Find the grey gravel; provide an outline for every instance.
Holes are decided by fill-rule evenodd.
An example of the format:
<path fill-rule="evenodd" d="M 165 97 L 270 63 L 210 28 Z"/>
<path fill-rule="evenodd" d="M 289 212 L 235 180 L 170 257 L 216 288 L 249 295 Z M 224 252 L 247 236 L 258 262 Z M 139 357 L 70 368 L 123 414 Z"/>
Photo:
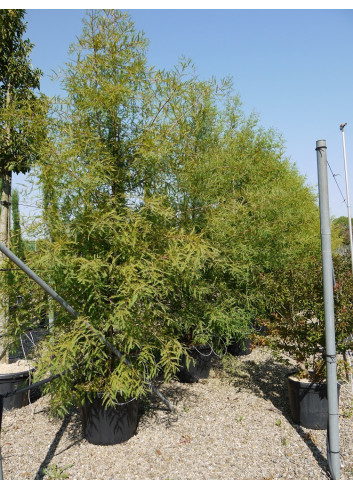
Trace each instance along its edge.
<path fill-rule="evenodd" d="M 4 412 L 1 440 L 4 479 L 19 480 L 23 479 L 116 480 L 272 480 L 330 480 L 326 456 L 326 431 L 305 429 L 293 423 L 290 416 L 285 376 L 292 368 L 273 359 L 266 350 L 255 349 L 250 355 L 232 358 L 226 370 L 216 358 L 209 378 L 193 384 L 183 384 L 177 381 L 161 387 L 162 393 L 176 406 L 176 413 L 170 413 L 158 399 L 152 396 L 140 418 L 136 435 L 124 443 L 112 446 L 98 446 L 90 444 L 83 438 L 79 415 L 75 410 L 63 420 L 50 418 L 48 411 L 48 396 L 42 397 L 24 408 Z M 353 418 L 352 389 L 351 384 L 343 384 L 340 395 L 340 417 L 341 479 L 353 480 L 353 461 L 352 422 Z"/>

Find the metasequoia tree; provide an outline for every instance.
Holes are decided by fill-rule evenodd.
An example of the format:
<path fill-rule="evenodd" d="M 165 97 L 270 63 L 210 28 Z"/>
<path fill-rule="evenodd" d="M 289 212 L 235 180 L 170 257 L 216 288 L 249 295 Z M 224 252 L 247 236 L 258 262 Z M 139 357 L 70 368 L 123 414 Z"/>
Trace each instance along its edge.
<path fill-rule="evenodd" d="M 0 9 L 0 154 L 0 174 L 2 183 L 0 225 L 0 241 L 9 247 L 11 191 L 12 172 L 19 173 L 26 173 L 38 156 L 38 150 L 40 142 L 43 138 L 43 127 L 42 119 L 45 109 L 44 102 L 35 95 L 35 89 L 39 89 L 40 70 L 32 68 L 29 57 L 33 46 L 29 41 L 23 39 L 26 27 L 24 20 L 25 11 L 21 9 Z M 2 292 L 1 302 L 0 331 L 3 333 L 7 312 L 7 302 L 6 298 Z M 2 347 L 0 354 L 0 361 L 6 361 L 6 354 Z M 6 268 L 4 258 L 1 253 L 0 262 L 0 268 Z"/>

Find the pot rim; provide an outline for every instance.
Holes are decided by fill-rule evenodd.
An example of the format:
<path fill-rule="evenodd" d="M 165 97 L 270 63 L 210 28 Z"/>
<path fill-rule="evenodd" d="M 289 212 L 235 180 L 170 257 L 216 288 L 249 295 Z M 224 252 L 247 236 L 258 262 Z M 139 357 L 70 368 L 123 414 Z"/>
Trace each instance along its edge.
<path fill-rule="evenodd" d="M 187 347 L 186 350 L 190 352 L 195 352 L 200 353 L 200 355 L 208 357 L 209 356 L 211 356 L 214 351 L 211 345 L 207 344 L 202 344 L 204 345 L 192 345 Z M 209 350 L 210 352 L 206 354 L 201 352 L 203 351 L 207 351 Z"/>
<path fill-rule="evenodd" d="M 118 401 L 118 402 L 113 401 L 114 405 L 117 406 L 121 406 L 132 403 L 132 402 L 137 401 L 138 403 L 138 399 L 136 396 L 132 397 L 127 398 L 129 399 L 124 400 L 122 395 L 118 393 L 118 396 L 121 397 L 121 402 Z M 94 397 L 92 401 L 89 401 L 90 403 L 94 401 L 96 398 L 101 399 L 103 398 L 104 394 L 104 392 L 100 391 L 89 391 L 94 394 Z M 88 394 L 85 399 L 85 401 L 88 401 L 89 399 Z"/>
<path fill-rule="evenodd" d="M 324 385 L 327 385 L 327 382 L 326 378 L 320 381 L 316 382 L 314 382 L 308 379 L 299 379 L 294 376 L 300 371 L 296 370 L 286 374 L 286 376 L 287 380 L 301 384 L 304 386 Z M 337 385 L 341 386 L 342 384 L 341 382 L 337 381 Z"/>
<path fill-rule="evenodd" d="M 0 374 L 0 381 L 8 380 L 12 380 L 17 378 L 21 379 L 27 377 L 29 377 L 31 373 L 33 373 L 35 369 L 33 366 L 32 368 L 31 368 L 27 370 L 16 372 L 11 372 L 3 374 Z"/>
<path fill-rule="evenodd" d="M 315 381 L 315 382 L 307 378 L 297 378 L 296 375 L 300 372 L 297 370 L 295 371 L 293 371 L 287 374 L 286 375 L 287 380 L 290 381 L 306 385 L 306 386 L 311 385 L 319 385 L 326 384 L 326 379 L 321 381 Z"/>

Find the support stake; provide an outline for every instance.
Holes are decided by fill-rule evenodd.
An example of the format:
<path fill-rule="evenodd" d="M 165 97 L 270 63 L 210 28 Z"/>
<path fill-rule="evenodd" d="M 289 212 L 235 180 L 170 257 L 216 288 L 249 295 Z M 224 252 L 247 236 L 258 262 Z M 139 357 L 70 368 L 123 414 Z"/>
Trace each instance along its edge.
<path fill-rule="evenodd" d="M 332 277 L 332 260 L 331 237 L 327 169 L 326 140 L 319 140 L 316 143 L 318 176 L 321 237 L 323 277 L 324 308 L 325 316 L 325 332 L 326 354 L 327 382 L 328 408 L 329 413 L 328 430 L 328 460 L 332 478 L 336 480 L 340 479 L 339 427 L 338 416 L 337 362 L 336 357 L 333 284 Z"/>

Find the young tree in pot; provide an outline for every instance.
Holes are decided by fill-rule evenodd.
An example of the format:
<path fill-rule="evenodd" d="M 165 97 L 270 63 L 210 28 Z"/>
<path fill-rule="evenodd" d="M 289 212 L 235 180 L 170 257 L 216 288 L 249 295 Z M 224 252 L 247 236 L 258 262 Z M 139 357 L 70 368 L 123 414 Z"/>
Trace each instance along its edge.
<path fill-rule="evenodd" d="M 277 353 L 288 355 L 295 363 L 298 370 L 288 377 L 288 383 L 291 405 L 291 410 L 294 421 L 307 427 L 315 429 L 327 429 L 327 415 L 325 335 L 322 271 L 321 258 L 313 256 L 289 273 L 263 277 L 264 292 L 269 299 L 271 314 L 269 320 L 265 322 L 268 333 L 264 343 Z M 353 341 L 351 333 L 352 329 L 352 300 L 353 284 L 350 260 L 347 256 L 336 254 L 333 259 L 335 283 L 334 283 L 336 351 L 342 354 L 352 349 Z M 348 367 L 341 358 L 338 364 L 338 376 L 342 380 Z"/>
<path fill-rule="evenodd" d="M 180 205 L 184 194 L 179 176 L 189 164 L 190 169 L 206 151 L 206 147 L 217 135 L 214 123 L 208 128 L 209 119 L 217 119 L 215 93 L 220 90 L 213 82 L 198 82 L 190 64 L 184 60 L 171 72 L 153 70 L 147 67 L 145 58 L 146 40 L 142 34 L 136 33 L 128 15 L 115 11 L 92 12 L 87 16 L 83 33 L 71 51 L 72 61 L 64 72 L 63 87 L 68 96 L 64 104 L 58 105 L 52 121 L 53 144 L 40 165 L 38 175 L 45 197 L 44 232 L 51 240 L 38 247 L 37 267 L 47 270 L 49 283 L 57 285 L 62 297 L 73 296 L 75 308 L 92 321 L 100 321 L 119 306 L 119 315 L 114 318 L 124 324 L 131 303 L 136 309 L 135 315 L 155 331 L 154 336 L 145 335 L 142 339 L 154 342 L 158 335 L 168 334 L 163 343 L 176 349 L 171 355 L 159 353 L 160 365 L 172 365 L 165 370 L 167 376 L 173 371 L 183 348 L 207 342 L 214 343 L 231 332 L 237 319 L 237 306 L 220 273 L 222 268 L 215 264 L 217 252 L 207 241 L 204 231 L 195 223 L 186 227 L 183 217 L 187 210 Z M 149 293 L 149 282 L 137 295 L 135 289 L 141 278 L 131 281 L 143 264 L 151 274 L 155 270 L 161 277 L 151 280 L 161 299 L 145 298 L 143 308 L 138 298 Z M 111 279 L 100 289 L 101 274 L 115 267 L 126 273 L 122 283 L 122 276 L 114 283 Z M 132 237 L 139 233 L 136 224 L 140 219 L 144 244 Z M 136 319 L 134 325 L 136 338 L 140 338 L 143 328 Z M 132 229 L 124 228 L 127 221 L 136 226 Z M 112 224 L 121 235 L 113 234 Z M 106 328 L 112 335 L 115 326 Z"/>
<path fill-rule="evenodd" d="M 143 35 L 136 32 L 127 14 L 110 10 L 102 12 L 92 11 L 85 21 L 83 33 L 71 50 L 71 63 L 64 72 L 63 87 L 69 97 L 53 108 L 47 152 L 35 169 L 43 191 L 45 207 L 42 221 L 36 224 L 35 232 L 44 238 L 37 242 L 37 249 L 27 260 L 32 269 L 42 269 L 41 276 L 80 313 L 80 319 L 74 321 L 55 305 L 55 321 L 47 340 L 42 343 L 38 357 L 36 379 L 51 373 L 63 372 L 62 376 L 46 387 L 52 398 L 52 407 L 63 414 L 73 402 L 85 402 L 101 393 L 105 407 L 114 406 L 116 401 L 142 397 L 149 389 L 149 382 L 161 374 L 166 381 L 177 372 L 185 346 L 181 339 L 189 325 L 198 325 L 193 335 L 195 341 L 210 339 L 203 307 L 203 297 L 217 297 L 217 291 L 206 272 L 217 255 L 202 232 L 183 228 L 173 202 L 173 180 L 187 153 L 187 137 L 180 146 L 175 146 L 175 132 L 192 107 L 199 102 L 194 92 L 200 93 L 208 87 L 197 83 L 193 74 L 187 78 L 188 63 L 183 62 L 170 73 L 147 68 L 145 56 L 146 41 Z M 102 334 L 129 360 L 130 365 L 116 361 L 100 339 Z M 22 313 L 29 313 L 24 303 Z"/>

